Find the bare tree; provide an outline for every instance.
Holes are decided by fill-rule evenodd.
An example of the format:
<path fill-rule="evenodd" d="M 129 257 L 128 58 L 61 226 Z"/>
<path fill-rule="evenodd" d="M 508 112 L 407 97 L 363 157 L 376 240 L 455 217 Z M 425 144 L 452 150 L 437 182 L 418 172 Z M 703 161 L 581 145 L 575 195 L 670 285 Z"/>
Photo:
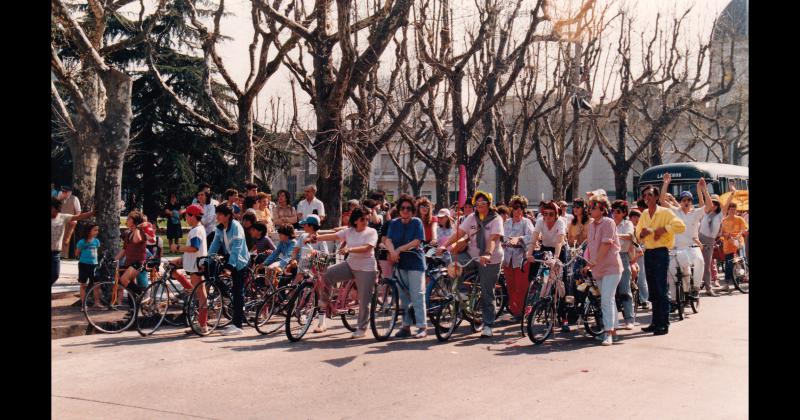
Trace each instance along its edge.
<path fill-rule="evenodd" d="M 663 163 L 664 145 L 673 145 L 667 152 L 679 155 L 678 160 L 692 160 L 691 151 L 699 142 L 700 133 L 687 145 L 679 144 L 675 137 L 680 119 L 688 113 L 696 117 L 707 120 L 712 117 L 704 115 L 701 111 L 705 104 L 716 99 L 730 90 L 734 71 L 732 57 L 734 44 L 730 45 L 729 54 L 731 58 L 721 60 L 722 73 L 732 80 L 711 81 L 711 67 L 707 62 L 708 43 L 699 43 L 693 69 L 691 61 L 692 53 L 689 48 L 679 49 L 679 41 L 682 25 L 690 9 L 665 26 L 660 15 L 656 17 L 652 30 L 652 35 L 646 39 L 644 31 L 639 34 L 641 49 L 641 72 L 634 76 L 631 64 L 633 60 L 631 49 L 633 19 L 623 12 L 622 26 L 616 48 L 619 65 L 614 77 L 619 79 L 619 97 L 607 106 L 601 106 L 609 127 L 614 127 L 615 139 L 611 141 L 605 128 L 595 123 L 595 133 L 600 152 L 611 165 L 615 178 L 615 189 L 618 198 L 625 198 L 627 194 L 627 178 L 634 164 L 640 161 L 645 167 Z M 694 119 L 688 119 L 695 131 L 700 127 Z M 709 68 L 708 74 L 702 71 L 707 64 Z M 601 104 L 606 98 L 605 88 Z"/>
<path fill-rule="evenodd" d="M 541 71 L 540 59 L 544 59 L 540 53 L 541 43 L 532 45 L 533 50 L 526 58 L 527 62 L 514 87 L 514 93 L 500 100 L 494 110 L 494 130 L 496 137 L 490 155 L 498 171 L 497 181 L 499 196 L 507 203 L 512 196 L 519 193 L 519 179 L 523 164 L 534 150 L 534 142 L 530 139 L 540 128 L 539 121 L 542 117 L 558 108 L 560 104 L 549 101 L 556 90 L 554 83 L 542 89 L 542 84 L 547 84 L 547 80 L 541 81 L 547 74 Z"/>
<path fill-rule="evenodd" d="M 197 1 L 186 1 L 192 27 L 201 35 L 203 56 L 206 62 L 205 85 L 205 92 L 211 106 L 208 115 L 204 115 L 191 104 L 180 97 L 165 81 L 158 70 L 158 57 L 152 45 L 149 45 L 147 60 L 149 68 L 165 92 L 172 96 L 179 108 L 198 123 L 223 136 L 232 136 L 236 145 L 237 167 L 240 180 L 252 182 L 255 172 L 256 149 L 253 137 L 254 117 L 254 104 L 257 97 L 273 74 L 278 70 L 285 55 L 294 48 L 300 38 L 300 34 L 294 34 L 285 40 L 281 40 L 281 34 L 286 24 L 278 26 L 275 20 L 264 16 L 262 10 L 266 5 L 266 0 L 251 0 L 251 13 L 254 35 L 249 47 L 250 69 L 247 79 L 242 87 L 233 79 L 217 51 L 217 45 L 223 39 L 220 30 L 220 21 L 225 12 L 225 1 L 221 0 L 213 16 L 213 27 L 210 31 L 201 21 L 196 6 Z M 211 70 L 216 69 L 235 98 L 236 106 L 235 115 L 223 106 L 220 93 L 212 91 Z M 283 0 L 275 0 L 272 7 L 279 7 Z M 287 6 L 287 10 L 292 10 L 294 6 L 294 1 Z"/>
<path fill-rule="evenodd" d="M 689 127 L 692 137 L 690 143 L 690 147 L 696 144 L 702 145 L 706 151 L 705 161 L 711 161 L 713 157 L 717 162 L 740 165 L 743 157 L 749 154 L 749 131 L 748 106 L 747 102 L 738 100 L 722 106 L 718 97 L 713 102 L 711 109 L 707 111 L 691 110 L 688 116 Z"/>
<path fill-rule="evenodd" d="M 94 187 L 94 201 L 101 233 L 100 238 L 107 255 L 115 254 L 119 247 L 119 220 L 122 172 L 125 154 L 131 139 L 130 127 L 133 116 L 131 101 L 132 76 L 123 70 L 110 66 L 108 56 L 118 51 L 131 48 L 144 41 L 166 9 L 166 0 L 159 0 L 153 13 L 145 19 L 145 7 L 142 1 L 134 35 L 109 44 L 103 43 L 108 22 L 127 1 L 104 2 L 88 0 L 89 7 L 79 23 L 71 6 L 61 0 L 52 0 L 51 5 L 55 24 L 63 37 L 64 45 L 58 46 L 69 48 L 76 52 L 82 75 L 76 75 L 68 70 L 53 39 L 51 43 L 51 70 L 66 93 L 74 112 L 70 112 L 55 84 L 51 84 L 51 91 L 60 116 L 74 137 L 70 140 L 78 153 L 78 168 L 82 171 L 76 175 L 82 188 Z M 94 183 L 85 177 L 91 177 L 92 166 L 96 166 Z M 76 79 L 83 79 L 83 90 Z"/>
<path fill-rule="evenodd" d="M 337 26 L 336 31 L 331 33 L 334 17 L 332 13 L 332 0 L 317 0 L 312 10 L 306 11 L 303 1 L 290 11 L 290 17 L 264 2 L 260 7 L 272 18 L 285 25 L 303 39 L 303 45 L 297 50 L 296 58 L 288 54 L 283 60 L 298 82 L 299 86 L 308 94 L 315 109 L 316 131 L 312 144 L 317 163 L 318 173 L 317 185 L 319 198 L 331 209 L 323 225 L 327 227 L 333 226 L 340 216 L 343 181 L 343 162 L 345 146 L 351 141 L 344 134 L 344 111 L 351 92 L 361 84 L 378 64 L 379 59 L 389 44 L 398 28 L 408 23 L 408 16 L 413 0 L 386 0 L 376 12 L 363 19 L 353 22 L 354 0 L 337 0 L 335 21 Z M 354 40 L 363 29 L 368 29 L 369 34 L 361 52 L 355 47 Z M 306 66 L 304 60 L 305 51 L 311 52 L 313 59 L 311 72 Z M 338 47 L 339 65 L 335 65 L 334 47 Z"/>
<path fill-rule="evenodd" d="M 681 49 L 679 45 L 682 24 L 691 9 L 687 9 L 680 17 L 675 17 L 667 31 L 658 31 L 657 51 L 644 55 L 651 58 L 643 63 L 650 82 L 638 90 L 632 101 L 635 110 L 643 116 L 642 139 L 639 143 L 649 145 L 649 165 L 659 165 L 663 163 L 663 148 L 666 139 L 664 134 L 686 111 L 695 110 L 731 90 L 735 77 L 735 71 L 733 57 L 735 43 L 731 39 L 728 57 L 720 60 L 719 65 L 722 69 L 719 83 L 711 80 L 711 65 L 707 64 L 710 41 L 699 45 L 692 65 L 691 61 L 693 54 L 689 47 Z M 703 71 L 707 67 L 707 72 Z"/>

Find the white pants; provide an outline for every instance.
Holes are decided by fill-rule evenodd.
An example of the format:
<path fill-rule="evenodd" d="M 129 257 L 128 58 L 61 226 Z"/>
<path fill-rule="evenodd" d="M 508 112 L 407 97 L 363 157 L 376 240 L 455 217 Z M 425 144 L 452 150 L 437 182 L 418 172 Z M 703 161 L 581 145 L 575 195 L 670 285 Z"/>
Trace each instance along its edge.
<path fill-rule="evenodd" d="M 682 281 L 684 290 L 689 293 L 690 281 L 689 283 L 690 276 L 693 280 L 694 288 L 699 290 L 702 285 L 703 274 L 705 266 L 702 252 L 700 247 L 686 247 L 688 248 L 674 249 L 670 254 L 670 259 L 668 273 L 669 296 L 671 300 L 675 300 L 676 293 L 676 278 L 678 264 L 680 266 L 683 277 Z"/>

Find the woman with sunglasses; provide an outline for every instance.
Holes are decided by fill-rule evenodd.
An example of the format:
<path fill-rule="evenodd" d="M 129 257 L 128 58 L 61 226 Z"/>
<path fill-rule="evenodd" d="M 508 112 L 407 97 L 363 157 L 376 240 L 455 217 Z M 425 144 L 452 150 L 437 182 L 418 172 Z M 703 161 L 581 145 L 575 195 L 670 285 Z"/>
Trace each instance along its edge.
<path fill-rule="evenodd" d="M 447 247 L 465 235 L 469 235 L 468 253 L 471 258 L 479 258 L 478 277 L 480 281 L 482 293 L 482 318 L 484 326 L 481 337 L 489 337 L 493 335 L 492 328 L 495 320 L 494 289 L 499 277 L 500 267 L 504 257 L 504 252 L 500 242 L 504 235 L 504 228 L 500 217 L 492 205 L 492 194 L 477 190 L 472 199 L 475 212 L 467 216 L 452 236 L 438 248 L 437 252 L 440 256 Z"/>
<path fill-rule="evenodd" d="M 399 211 L 399 218 L 393 220 L 389 223 L 384 245 L 389 253 L 389 260 L 397 266 L 398 278 L 409 286 L 407 292 L 404 287 L 399 289 L 400 299 L 404 312 L 402 320 L 403 326 L 394 337 L 403 338 L 412 336 L 411 329 L 411 305 L 413 308 L 417 331 L 412 335 L 416 338 L 423 338 L 427 336 L 425 297 L 425 259 L 420 246 L 424 240 L 424 233 L 423 222 L 415 216 L 415 206 L 413 197 L 403 193 L 397 200 L 396 205 Z"/>
<path fill-rule="evenodd" d="M 533 254 L 536 245 L 540 239 L 541 243 L 540 251 L 551 251 L 562 263 L 566 263 L 566 254 L 565 241 L 567 228 L 563 220 L 558 217 L 558 205 L 553 200 L 543 203 L 541 214 L 543 219 L 535 225 L 533 237 L 528 247 L 527 258 L 530 262 L 534 259 Z M 538 262 L 532 268 L 531 272 L 535 275 L 538 271 Z"/>
<path fill-rule="evenodd" d="M 632 242 L 634 235 L 634 225 L 628 218 L 629 211 L 628 204 L 625 200 L 615 200 L 611 206 L 613 219 L 616 226 L 616 231 L 620 244 L 620 248 L 619 253 L 623 269 L 618 287 L 616 292 L 624 299 L 623 306 L 623 315 L 625 323 L 621 329 L 632 330 L 634 326 L 634 319 L 633 296 L 631 288 L 631 274 L 632 276 L 630 253 L 633 247 Z"/>
<path fill-rule="evenodd" d="M 620 242 L 617 235 L 615 221 L 607 216 L 610 206 L 607 197 L 600 195 L 595 195 L 590 198 L 590 214 L 593 220 L 589 225 L 587 236 L 587 247 L 585 255 L 588 262 L 583 272 L 591 270 L 593 277 L 599 281 L 601 292 L 602 319 L 605 332 L 597 337 L 604 346 L 611 345 L 617 336 L 616 332 L 618 320 L 615 295 L 623 270 L 620 254 Z"/>
<path fill-rule="evenodd" d="M 417 208 L 416 213 L 416 217 L 422 221 L 424 230 L 424 243 L 435 242 L 437 237 L 437 227 L 438 225 L 436 217 L 432 216 L 432 206 L 430 200 L 425 197 L 417 199 L 416 206 Z"/>
<path fill-rule="evenodd" d="M 329 267 L 324 276 L 324 281 L 331 287 L 338 282 L 355 279 L 359 302 L 358 325 L 351 338 L 364 337 L 369 321 L 369 307 L 373 286 L 378 273 L 375 256 L 373 251 L 378 241 L 378 233 L 375 229 L 368 227 L 369 210 L 359 206 L 351 211 L 349 222 L 349 227 L 334 233 L 324 235 L 310 234 L 307 240 L 311 242 L 324 241 L 342 241 L 347 244 L 341 247 L 338 252 L 342 255 L 347 255 L 347 260 Z M 330 294 L 326 288 L 321 294 L 320 299 L 322 308 L 327 308 Z M 321 316 L 319 323 L 313 332 L 322 332 L 326 330 L 324 323 L 325 317 Z"/>
<path fill-rule="evenodd" d="M 504 224 L 505 240 L 502 244 L 504 248 L 503 269 L 509 296 L 509 311 L 514 318 L 515 322 L 519 321 L 528 285 L 528 265 L 525 260 L 526 249 L 532 241 L 534 227 L 531 221 L 523 215 L 528 203 L 527 197 L 514 195 L 509 201 L 511 209 L 511 217 Z"/>
<path fill-rule="evenodd" d="M 592 220 L 584 209 L 585 204 L 584 200 L 580 198 L 576 198 L 573 202 L 573 217 L 567 228 L 567 240 L 569 245 L 573 246 L 582 244 L 587 238 L 588 225 Z"/>

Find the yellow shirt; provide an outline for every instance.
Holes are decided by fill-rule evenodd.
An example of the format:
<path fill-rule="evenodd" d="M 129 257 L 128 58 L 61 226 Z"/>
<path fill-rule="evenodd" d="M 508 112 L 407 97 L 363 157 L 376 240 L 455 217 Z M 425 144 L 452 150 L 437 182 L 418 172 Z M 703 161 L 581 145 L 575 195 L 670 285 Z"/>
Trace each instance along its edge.
<path fill-rule="evenodd" d="M 736 252 L 741 247 L 742 239 L 742 232 L 746 231 L 749 228 L 747 223 L 744 218 L 735 215 L 732 217 L 728 216 L 723 219 L 720 234 L 732 234 L 732 237 L 724 239 L 723 244 L 723 252 L 726 254 L 731 254 Z"/>
<path fill-rule="evenodd" d="M 658 240 L 654 240 L 654 233 L 649 234 L 642 242 L 645 249 L 653 249 L 663 247 L 671 250 L 674 246 L 674 234 L 684 233 L 686 227 L 685 223 L 679 218 L 668 208 L 657 206 L 656 210 L 652 218 L 648 209 L 644 210 L 636 227 L 635 232 L 636 238 L 640 238 L 641 231 L 645 228 L 649 228 L 654 231 L 661 227 L 665 228 L 666 233 L 660 236 Z"/>

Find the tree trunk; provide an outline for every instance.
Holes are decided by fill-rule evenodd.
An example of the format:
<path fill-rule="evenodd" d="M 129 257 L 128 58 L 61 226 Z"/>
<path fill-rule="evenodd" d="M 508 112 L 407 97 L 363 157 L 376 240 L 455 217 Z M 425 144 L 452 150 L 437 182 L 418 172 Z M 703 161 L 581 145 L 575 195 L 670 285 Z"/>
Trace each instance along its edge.
<path fill-rule="evenodd" d="M 517 173 L 513 173 L 508 176 L 503 177 L 501 184 L 503 193 L 502 197 L 504 202 L 508 203 L 513 195 L 518 195 L 518 185 L 519 175 L 517 171 Z"/>
<path fill-rule="evenodd" d="M 369 178 L 364 176 L 354 166 L 352 172 L 349 184 L 350 194 L 350 199 L 357 199 L 360 201 L 366 199 L 367 194 L 369 187 Z M 371 163 L 367 163 L 366 173 L 371 173 Z"/>
<path fill-rule="evenodd" d="M 323 121 L 323 125 L 317 125 L 320 127 L 314 143 L 317 160 L 318 177 L 316 183 L 318 191 L 317 196 L 325 205 L 326 217 L 322 224 L 322 228 L 327 229 L 337 226 L 341 216 L 341 204 L 343 184 L 343 145 L 342 140 L 339 136 L 339 130 L 335 123 Z"/>
<path fill-rule="evenodd" d="M 82 209 L 94 209 L 95 184 L 98 161 L 98 156 L 97 143 L 98 145 L 97 133 L 89 133 L 84 131 L 66 142 L 72 156 L 73 168 L 73 175 L 72 186 L 74 189 L 73 194 L 77 196 L 80 201 Z"/>
<path fill-rule="evenodd" d="M 615 195 L 616 199 L 627 200 L 627 179 L 630 168 L 617 166 L 614 171 L 615 183 Z"/>
<path fill-rule="evenodd" d="M 438 210 L 444 207 L 449 207 L 449 168 L 440 168 L 432 168 L 435 176 L 436 196 L 436 206 L 435 210 Z"/>
<path fill-rule="evenodd" d="M 117 70 L 113 69 L 103 75 L 103 80 L 107 93 L 107 115 L 103 123 L 104 136 L 99 147 L 99 163 L 97 167 L 97 180 L 95 190 L 95 198 L 97 205 L 97 218 L 100 229 L 100 241 L 104 249 L 104 255 L 113 257 L 120 250 L 120 216 L 120 202 L 124 157 L 130 142 L 130 127 L 133 116 L 131 104 L 132 81 L 129 76 Z"/>
<path fill-rule="evenodd" d="M 252 105 L 247 98 L 242 98 L 238 104 L 238 130 L 234 137 L 237 150 L 241 160 L 237 159 L 239 164 L 237 168 L 237 178 L 245 182 L 253 182 L 255 169 L 255 152 L 253 138 L 253 124 Z"/>
<path fill-rule="evenodd" d="M 563 199 L 564 196 L 565 184 L 563 175 L 557 174 L 553 183 L 553 200 L 559 201 Z"/>

